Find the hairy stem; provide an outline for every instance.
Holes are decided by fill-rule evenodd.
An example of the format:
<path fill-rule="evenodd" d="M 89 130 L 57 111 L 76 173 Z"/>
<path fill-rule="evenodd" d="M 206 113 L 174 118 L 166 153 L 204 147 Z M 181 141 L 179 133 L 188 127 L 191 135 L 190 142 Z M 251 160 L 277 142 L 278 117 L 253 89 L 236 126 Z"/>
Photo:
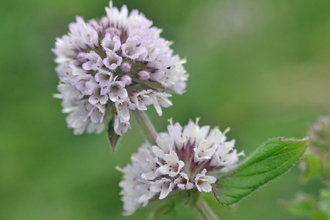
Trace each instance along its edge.
<path fill-rule="evenodd" d="M 156 144 L 157 134 L 157 133 L 154 127 L 149 118 L 146 114 L 145 111 L 141 111 L 137 110 L 135 111 L 133 111 L 136 119 L 138 123 L 142 129 L 143 132 L 146 136 L 148 140 L 151 144 Z"/>
<path fill-rule="evenodd" d="M 205 201 L 200 199 L 196 199 L 198 200 L 194 202 L 193 205 L 194 208 L 199 215 L 200 219 L 205 220 L 219 220 L 218 218 L 209 207 Z"/>

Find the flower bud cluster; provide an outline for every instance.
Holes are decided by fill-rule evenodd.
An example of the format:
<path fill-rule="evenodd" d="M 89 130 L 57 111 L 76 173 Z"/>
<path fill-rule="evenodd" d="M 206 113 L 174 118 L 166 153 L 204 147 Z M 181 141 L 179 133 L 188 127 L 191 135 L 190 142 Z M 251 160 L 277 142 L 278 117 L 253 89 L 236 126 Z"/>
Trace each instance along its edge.
<path fill-rule="evenodd" d="M 135 210 L 141 206 L 146 206 L 150 199 L 157 197 L 162 200 L 175 190 L 192 190 L 196 189 L 201 192 L 211 192 L 212 186 L 216 181 L 215 173 L 228 171 L 234 168 L 239 156 L 243 154 L 233 149 L 236 140 L 228 141 L 225 135 L 228 130 L 223 133 L 217 128 L 212 129 L 209 133 L 210 126 L 198 127 L 198 119 L 196 123 L 190 122 L 183 129 L 179 123 L 168 125 L 168 132 L 159 133 L 156 145 L 152 146 L 148 143 L 143 144 L 136 153 L 131 158 L 132 163 L 119 170 L 125 174 L 119 185 L 122 189 L 121 193 L 123 197 L 124 207 L 124 215 L 131 215 Z"/>
<path fill-rule="evenodd" d="M 169 92 L 175 92 L 182 95 L 185 91 L 187 78 L 186 72 L 182 65 L 185 61 L 180 59 L 169 47 L 171 43 L 160 37 L 160 30 L 152 25 L 152 21 L 147 19 L 135 9 L 129 14 L 127 7 L 123 6 L 120 11 L 116 7 L 105 8 L 107 15 L 99 20 L 92 20 L 85 22 L 82 17 L 77 17 L 75 22 L 69 24 L 69 34 L 57 39 L 53 52 L 57 56 L 55 60 L 58 64 L 56 69 L 60 82 L 58 89 L 60 93 L 56 97 L 62 99 L 63 112 L 69 114 L 66 120 L 69 127 L 74 129 L 74 134 L 82 134 L 85 130 L 89 133 L 99 133 L 104 130 L 105 124 L 109 122 L 110 118 L 114 116 L 114 131 L 121 136 L 130 126 L 130 110 L 146 110 L 148 105 L 153 104 L 158 114 L 162 114 L 161 107 L 168 107 L 172 105 Z"/>

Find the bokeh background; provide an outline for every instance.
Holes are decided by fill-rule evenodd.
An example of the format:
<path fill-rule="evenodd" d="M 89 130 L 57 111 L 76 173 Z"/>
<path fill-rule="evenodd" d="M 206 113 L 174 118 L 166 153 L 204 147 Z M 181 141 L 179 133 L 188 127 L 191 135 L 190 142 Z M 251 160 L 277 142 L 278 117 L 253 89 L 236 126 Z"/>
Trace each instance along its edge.
<path fill-rule="evenodd" d="M 236 147 L 239 151 L 244 150 L 247 155 L 269 138 L 278 136 L 302 138 L 306 135 L 308 123 L 315 123 L 317 115 L 329 113 L 330 106 L 330 1 L 323 0 L 158 0 L 115 0 L 113 5 L 120 7 L 125 3 L 130 9 L 138 9 L 163 30 L 162 37 L 174 41 L 173 49 L 182 57 L 187 57 L 188 61 L 185 67 L 190 74 L 186 93 L 181 96 L 175 95 L 171 98 L 175 106 L 163 110 L 163 116 L 158 118 L 152 106 L 148 111 L 158 131 L 165 131 L 169 117 L 183 124 L 197 116 L 201 117 L 200 125 L 220 126 L 221 130 L 230 127 L 229 139 L 236 139 Z M 130 160 L 130 156 L 144 140 L 135 122 L 122 140 L 115 154 L 111 152 L 106 133 L 99 135 L 86 135 L 74 136 L 72 130 L 67 128 L 65 117 L 61 112 L 60 100 L 53 98 L 58 81 L 55 71 L 54 55 L 50 50 L 54 45 L 56 37 L 60 37 L 68 32 L 68 23 L 74 21 L 76 15 L 83 16 L 85 20 L 105 16 L 104 7 L 108 5 L 108 0 L 28 0 L 0 1 L 0 198 L 0 219 L 9 220 L 29 219 L 33 220 L 138 219 L 146 219 L 148 208 L 137 211 L 133 216 L 123 218 L 118 183 L 121 179 L 121 173 L 115 170 L 115 166 L 124 167 Z M 301 190 L 317 195 L 322 184 L 317 180 L 302 185 L 298 165 L 287 173 L 240 202 L 233 208 L 226 208 L 216 204 L 215 200 L 209 199 L 213 209 L 221 219 L 303 219 L 290 216 L 278 206 L 278 200 L 289 200 Z M 170 219 L 193 219 L 194 215 L 189 207 L 178 207 Z"/>

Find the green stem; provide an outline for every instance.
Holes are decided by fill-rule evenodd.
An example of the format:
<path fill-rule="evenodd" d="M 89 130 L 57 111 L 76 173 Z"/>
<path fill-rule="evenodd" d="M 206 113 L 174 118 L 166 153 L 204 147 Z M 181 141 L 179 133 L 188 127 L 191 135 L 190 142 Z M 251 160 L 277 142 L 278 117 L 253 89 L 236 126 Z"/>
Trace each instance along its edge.
<path fill-rule="evenodd" d="M 141 127 L 149 142 L 154 145 L 155 143 L 156 145 L 157 133 L 154 127 L 149 118 L 146 114 L 145 111 L 141 111 L 137 110 L 135 111 L 133 111 L 138 123 Z"/>
<path fill-rule="evenodd" d="M 195 210 L 196 210 L 200 217 L 200 219 L 205 220 L 218 220 L 218 218 L 209 207 L 205 201 L 200 199 L 196 199 L 198 200 L 193 203 L 193 206 Z"/>

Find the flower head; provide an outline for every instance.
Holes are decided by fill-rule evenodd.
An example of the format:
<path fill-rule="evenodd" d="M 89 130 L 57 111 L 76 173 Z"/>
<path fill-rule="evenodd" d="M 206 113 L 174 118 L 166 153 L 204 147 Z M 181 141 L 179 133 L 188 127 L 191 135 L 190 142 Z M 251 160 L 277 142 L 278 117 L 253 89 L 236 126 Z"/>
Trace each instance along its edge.
<path fill-rule="evenodd" d="M 124 215 L 131 215 L 138 207 L 147 205 L 150 199 L 154 198 L 165 199 L 172 191 L 179 190 L 197 190 L 200 192 L 210 192 L 217 178 L 212 175 L 219 172 L 225 172 L 234 169 L 239 157 L 242 153 L 237 154 L 237 150 L 233 149 L 235 140 L 227 141 L 225 134 L 228 130 L 222 133 L 218 128 L 214 128 L 209 133 L 210 127 L 208 126 L 198 127 L 198 119 L 196 123 L 190 122 L 183 129 L 179 123 L 174 124 L 170 123 L 168 127 L 168 132 L 159 133 L 156 145 L 152 146 L 148 143 L 143 144 L 139 149 L 138 152 L 131 157 L 132 163 L 120 170 L 125 174 L 119 185 L 122 189 L 121 193 L 123 197 L 124 207 Z"/>
<path fill-rule="evenodd" d="M 329 115 L 321 116 L 318 117 L 318 120 L 316 124 L 310 126 L 309 130 L 308 135 L 310 138 L 310 144 L 312 148 L 321 150 L 326 152 L 330 152 L 330 113 Z"/>
<path fill-rule="evenodd" d="M 310 141 L 308 148 L 304 156 L 302 161 L 301 159 L 300 167 L 304 173 L 304 180 L 308 180 L 316 177 L 320 177 L 327 182 L 330 182 L 330 114 L 323 116 L 319 116 L 316 123 L 309 126 L 308 136 Z"/>
<path fill-rule="evenodd" d="M 83 131 L 101 133 L 111 117 L 115 117 L 116 127 L 115 132 L 120 135 L 126 132 L 129 125 L 129 110 L 146 110 L 148 105 L 154 104 L 158 114 L 162 114 L 161 106 L 168 107 L 172 105 L 169 99 L 171 91 L 182 95 L 185 91 L 187 78 L 186 72 L 182 65 L 185 61 L 180 59 L 178 55 L 173 55 L 173 51 L 169 48 L 170 43 L 164 39 L 160 37 L 160 30 L 156 27 L 152 27 L 152 21 L 146 19 L 144 15 L 135 10 L 129 14 L 127 7 L 123 6 L 120 10 L 113 6 L 105 8 L 107 16 L 97 20 L 84 21 L 82 17 L 77 17 L 75 22 L 69 24 L 69 34 L 57 39 L 55 46 L 52 50 L 56 56 L 55 60 L 58 65 L 56 69 L 60 82 L 58 89 L 60 93 L 57 97 L 63 100 L 63 112 L 70 114 L 67 118 L 68 127 L 73 128 L 76 135 L 85 132 Z"/>

